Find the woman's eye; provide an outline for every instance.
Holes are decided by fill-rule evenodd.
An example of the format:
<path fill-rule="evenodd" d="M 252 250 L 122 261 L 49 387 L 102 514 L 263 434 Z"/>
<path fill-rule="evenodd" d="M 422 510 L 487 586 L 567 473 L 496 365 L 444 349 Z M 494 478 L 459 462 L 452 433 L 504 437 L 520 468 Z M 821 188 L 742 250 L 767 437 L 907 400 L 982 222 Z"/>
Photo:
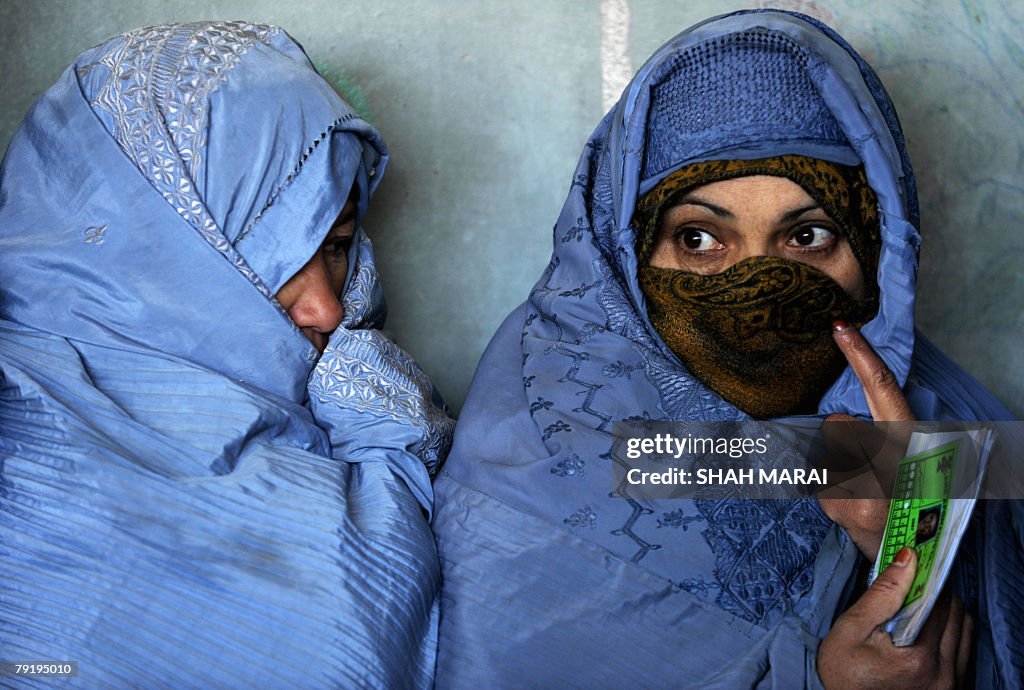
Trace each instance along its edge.
<path fill-rule="evenodd" d="M 330 238 L 324 242 L 322 249 L 332 260 L 343 260 L 347 259 L 348 253 L 352 243 L 352 237 L 341 237 L 337 238 Z"/>
<path fill-rule="evenodd" d="M 679 238 L 688 250 L 698 252 L 709 251 L 717 248 L 720 244 L 716 238 L 706 231 L 694 228 L 687 228 L 680 231 Z"/>
<path fill-rule="evenodd" d="M 789 242 L 792 245 L 802 248 L 820 248 L 828 245 L 834 240 L 834 233 L 827 229 L 815 226 L 809 226 L 797 229 L 791 236 Z"/>

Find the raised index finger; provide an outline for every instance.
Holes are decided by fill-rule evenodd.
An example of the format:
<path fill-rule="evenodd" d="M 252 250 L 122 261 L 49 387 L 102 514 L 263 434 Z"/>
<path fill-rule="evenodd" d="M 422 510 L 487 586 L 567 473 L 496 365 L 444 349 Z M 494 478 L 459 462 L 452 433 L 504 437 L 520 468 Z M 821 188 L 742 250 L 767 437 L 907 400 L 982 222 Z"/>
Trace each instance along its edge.
<path fill-rule="evenodd" d="M 876 421 L 913 421 L 914 417 L 895 376 L 857 329 L 838 320 L 833 327 L 833 339 L 846 358 L 862 385 L 872 418 Z"/>

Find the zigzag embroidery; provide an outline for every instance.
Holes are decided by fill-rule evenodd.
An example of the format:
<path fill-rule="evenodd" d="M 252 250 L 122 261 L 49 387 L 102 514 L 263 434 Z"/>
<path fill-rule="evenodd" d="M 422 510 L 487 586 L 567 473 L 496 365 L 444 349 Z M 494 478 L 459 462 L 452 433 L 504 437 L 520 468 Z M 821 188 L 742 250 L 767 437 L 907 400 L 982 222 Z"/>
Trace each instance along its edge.
<path fill-rule="evenodd" d="M 660 549 L 661 545 L 648 542 L 634 532 L 633 528 L 641 516 L 653 514 L 653 510 L 643 507 L 635 500 L 627 497 L 626 499 L 631 507 L 632 511 L 624 526 L 612 531 L 611 534 L 617 536 L 626 535 L 635 542 L 640 548 L 631 558 L 631 561 L 636 563 L 643 559 L 650 551 Z M 618 492 L 612 492 L 611 496 L 616 497 Z"/>
<path fill-rule="evenodd" d="M 583 413 L 594 417 L 600 422 L 595 429 L 599 431 L 604 430 L 611 421 L 612 417 L 596 410 L 592 405 L 598 392 L 604 384 L 594 384 L 577 377 L 582 362 L 589 360 L 590 356 L 586 353 L 579 353 L 569 349 L 564 343 L 559 343 L 552 347 L 559 354 L 572 358 L 572 363 L 562 380 L 569 381 L 585 388 L 575 394 L 584 396 L 584 401 L 580 407 L 574 408 L 574 411 Z"/>

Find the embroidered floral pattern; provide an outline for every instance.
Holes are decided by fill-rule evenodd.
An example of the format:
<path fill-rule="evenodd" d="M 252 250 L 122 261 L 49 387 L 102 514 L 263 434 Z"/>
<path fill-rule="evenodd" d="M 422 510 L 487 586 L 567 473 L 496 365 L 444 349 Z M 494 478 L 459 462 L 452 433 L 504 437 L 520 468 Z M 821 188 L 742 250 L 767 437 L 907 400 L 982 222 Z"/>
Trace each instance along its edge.
<path fill-rule="evenodd" d="M 602 375 L 612 378 L 625 376 L 627 379 L 631 378 L 632 371 L 641 370 L 644 368 L 643 363 L 631 364 L 627 364 L 620 360 L 607 365 L 602 368 Z"/>
<path fill-rule="evenodd" d="M 96 246 L 100 246 L 105 243 L 106 238 L 105 234 L 109 227 L 108 223 L 103 225 L 86 228 L 83 232 L 83 241 L 87 244 L 92 244 Z"/>
<path fill-rule="evenodd" d="M 703 535 L 716 554 L 715 578 L 721 588 L 715 602 L 724 609 L 752 622 L 761 622 L 788 597 L 801 595 L 809 589 L 811 582 L 811 571 L 818 546 L 830 527 L 828 519 L 806 499 L 801 501 L 699 500 L 697 504 L 708 525 Z"/>
<path fill-rule="evenodd" d="M 576 511 L 562 522 L 572 528 L 578 528 L 585 527 L 591 529 L 596 529 L 597 516 L 589 504 Z"/>
<path fill-rule="evenodd" d="M 536 401 L 530 404 L 530 412 L 531 416 L 542 410 L 550 410 L 554 404 L 553 402 L 546 400 L 542 397 L 538 397 Z"/>
<path fill-rule="evenodd" d="M 392 421 L 403 426 L 411 425 L 423 432 L 423 440 L 414 449 L 416 454 L 433 475 L 436 471 L 451 445 L 454 423 L 437 397 L 430 381 L 412 358 L 377 330 L 339 330 L 332 338 L 328 348 L 311 374 L 308 389 L 316 404 L 332 405 Z"/>
<path fill-rule="evenodd" d="M 178 25 L 172 32 L 166 27 L 147 27 L 124 34 L 121 41 L 110 41 L 108 51 L 94 64 L 83 66 L 82 73 L 101 65 L 109 70 L 110 75 L 91 104 L 112 116 L 114 137 L 120 147 L 171 206 L 264 295 L 273 298 L 262 281 L 225 238 L 210 215 L 195 188 L 195 181 L 205 145 L 206 119 L 209 97 L 237 61 L 254 43 L 268 40 L 279 28 L 239 21 Z"/>
<path fill-rule="evenodd" d="M 561 421 L 558 421 L 546 427 L 542 435 L 542 439 L 546 441 L 546 440 L 550 439 L 553 434 L 561 432 L 566 432 L 571 431 L 571 427 L 567 424 Z"/>
<path fill-rule="evenodd" d="M 357 244 L 355 264 L 350 281 L 343 297 L 344 314 L 342 326 L 349 329 L 364 328 L 379 328 L 383 325 L 385 314 L 384 302 L 378 273 L 372 260 L 372 243 L 361 227 L 357 232 Z"/>
<path fill-rule="evenodd" d="M 561 477 L 569 477 L 576 476 L 583 477 L 585 474 L 585 461 L 581 459 L 576 454 L 572 454 L 570 458 L 560 461 L 555 467 L 550 470 L 552 474 Z"/>
<path fill-rule="evenodd" d="M 574 240 L 578 242 L 582 240 L 585 232 L 590 229 L 583 217 L 578 217 L 576 222 L 567 232 L 561 241 L 566 243 Z"/>
<path fill-rule="evenodd" d="M 705 522 L 705 517 L 698 515 L 686 515 L 683 510 L 678 509 L 673 511 L 663 513 L 662 517 L 656 521 L 658 528 L 666 527 L 679 528 L 686 531 L 690 523 L 697 522 Z"/>

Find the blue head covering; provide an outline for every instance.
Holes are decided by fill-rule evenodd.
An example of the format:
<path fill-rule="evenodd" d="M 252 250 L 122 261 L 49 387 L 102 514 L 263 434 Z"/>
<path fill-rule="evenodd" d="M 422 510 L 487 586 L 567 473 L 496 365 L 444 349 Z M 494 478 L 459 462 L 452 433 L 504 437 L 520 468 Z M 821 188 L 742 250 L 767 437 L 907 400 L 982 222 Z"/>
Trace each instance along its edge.
<path fill-rule="evenodd" d="M 611 482 L 612 423 L 632 419 L 723 421 L 746 417 L 691 375 L 652 328 L 638 283 L 633 217 L 638 197 L 670 171 L 692 161 L 804 154 L 845 163 L 861 162 L 879 201 L 882 241 L 879 270 L 880 310 L 862 331 L 897 376 L 921 419 L 1007 418 L 999 403 L 913 331 L 913 303 L 919 238 L 913 178 L 892 106 L 871 69 L 835 34 L 808 17 L 766 10 L 717 18 L 688 29 L 658 50 L 637 74 L 586 145 L 555 230 L 552 260 L 525 303 L 505 320 L 481 361 L 462 414 L 445 474 L 435 485 L 438 504 L 434 525 L 444 568 L 444 594 L 438 683 L 455 687 L 496 684 L 513 677 L 522 685 L 578 685 L 592 679 L 608 685 L 723 687 L 799 687 L 816 684 L 815 647 L 831 624 L 857 556 L 847 536 L 822 514 L 815 501 L 702 500 L 642 501 L 618 493 Z M 869 415 L 860 385 L 848 369 L 821 399 L 819 412 Z"/>
<path fill-rule="evenodd" d="M 860 162 L 807 71 L 810 57 L 799 43 L 779 33 L 754 30 L 695 44 L 676 54 L 667 65 L 658 82 L 652 83 L 642 170 L 643 192 L 669 172 L 697 160 L 768 157 L 777 149 L 854 166 Z"/>
<path fill-rule="evenodd" d="M 273 296 L 313 256 L 351 193 L 357 195 L 359 221 L 388 161 L 381 137 L 320 78 L 299 46 L 279 28 L 241 21 L 144 27 L 85 52 L 36 103 L 9 147 L 0 177 L 0 655 L 7 659 L 78 660 L 80 686 L 333 686 L 430 687 L 433 678 L 440 570 L 427 521 L 432 499 L 429 476 L 447 450 L 452 428 L 429 382 L 412 360 L 378 332 L 385 309 L 368 239 L 360 228 L 354 241 L 343 299 L 346 315 L 321 358 Z"/>
<path fill-rule="evenodd" d="M 0 316 L 51 333 L 117 348 L 157 351 L 192 362 L 293 400 L 302 400 L 304 381 L 316 354 L 272 296 L 313 255 L 354 186 L 360 190 L 358 217 L 362 216 L 388 159 L 382 139 L 317 74 L 298 45 L 276 28 L 239 22 L 142 28 L 87 51 L 35 105 L 11 143 L 3 167 L 4 198 L 0 214 L 0 281 L 4 293 Z M 235 356 L 239 343 L 245 342 L 248 357 Z"/>

